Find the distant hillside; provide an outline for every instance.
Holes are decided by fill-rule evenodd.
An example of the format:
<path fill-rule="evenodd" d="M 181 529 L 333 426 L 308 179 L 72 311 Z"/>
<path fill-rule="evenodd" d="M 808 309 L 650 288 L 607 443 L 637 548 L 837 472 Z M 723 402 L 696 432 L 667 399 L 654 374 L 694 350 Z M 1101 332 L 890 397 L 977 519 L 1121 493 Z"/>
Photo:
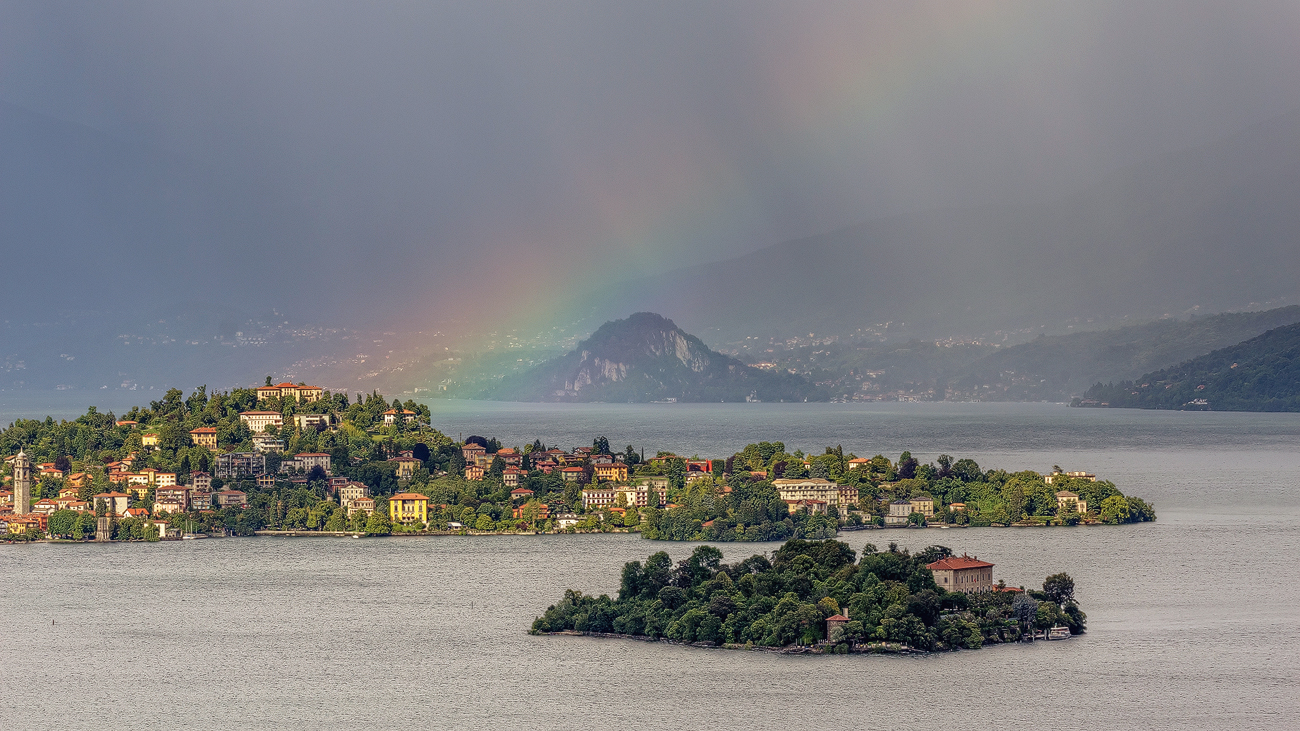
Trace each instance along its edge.
<path fill-rule="evenodd" d="M 1075 318 L 1157 317 L 1199 306 L 1206 312 L 1239 309 L 1253 303 L 1300 296 L 1300 163 L 1300 114 L 1290 114 L 1216 143 L 1134 164 L 1086 190 L 1054 200 L 1026 204 L 922 212 L 872 220 L 853 227 L 776 245 L 733 259 L 619 284 L 589 303 L 594 312 L 658 311 L 714 344 L 743 340 L 747 336 L 851 335 L 879 323 L 903 321 L 915 337 L 940 337 L 1059 323 Z"/>
<path fill-rule="evenodd" d="M 792 369 L 818 383 L 833 384 L 834 395 L 849 397 L 867 383 L 866 392 L 889 393 L 899 391 L 929 398 L 1023 401 L 1066 400 L 1097 383 L 1117 382 L 1173 365 L 1256 336 L 1272 328 L 1300 322 L 1300 305 L 1257 312 L 1226 313 L 1183 320 L 1170 319 L 1113 329 L 1043 337 L 1008 348 L 963 344 L 944 346 L 928 341 L 884 343 L 848 342 L 797 348 L 771 358 L 781 369 Z"/>
<path fill-rule="evenodd" d="M 1019 374 L 1022 388 L 1012 390 L 1013 398 L 1064 398 L 1076 395 L 1091 385 L 1135 378 L 1140 374 L 1167 367 L 1253 337 L 1273 328 L 1300 322 L 1300 305 L 1258 312 L 1225 313 L 1186 320 L 1164 320 L 1116 329 L 1057 336 L 1044 336 L 1030 342 L 993 352 L 981 358 L 959 373 L 953 384 L 958 387 L 1008 380 Z"/>
<path fill-rule="evenodd" d="M 501 385 L 480 395 L 493 400 L 603 402 L 646 402 L 670 399 L 691 402 L 760 400 L 765 401 L 827 400 L 828 394 L 800 376 L 755 369 L 733 358 L 712 351 L 697 338 L 681 330 L 672 321 L 652 313 L 637 313 L 623 320 L 607 322 L 570 353 L 520 374 L 507 377 Z"/>
<path fill-rule="evenodd" d="M 1160 409 L 1204 409 L 1226 411 L 1300 411 L 1300 323 L 1271 330 L 1257 337 L 1185 362 L 1177 366 L 1146 374 L 1135 380 L 1092 387 L 1072 405 Z"/>

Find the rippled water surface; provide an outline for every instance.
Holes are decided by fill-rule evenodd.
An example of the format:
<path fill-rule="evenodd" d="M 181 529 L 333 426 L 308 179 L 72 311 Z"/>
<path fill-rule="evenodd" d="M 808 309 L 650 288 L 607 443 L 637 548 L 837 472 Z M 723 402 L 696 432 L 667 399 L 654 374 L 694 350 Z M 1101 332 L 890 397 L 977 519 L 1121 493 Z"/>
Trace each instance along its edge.
<path fill-rule="evenodd" d="M 921 657 L 792 657 L 582 638 L 529 637 L 524 630 L 568 586 L 590 592 L 614 592 L 622 563 L 662 548 L 684 556 L 693 545 L 649 543 L 630 536 L 342 539 L 227 539 L 163 544 L 0 546 L 0 612 L 4 617 L 0 728 L 363 728 L 396 727 L 835 729 L 865 727 L 1004 729 L 1300 728 L 1300 528 L 1300 416 L 1071 410 L 1051 405 L 909 405 L 541 406 L 434 402 L 435 424 L 449 433 L 496 435 L 508 444 L 541 439 L 568 447 L 605 433 L 614 443 L 720 456 L 761 437 L 812 450 L 836 443 L 864 455 L 909 448 L 928 459 L 941 452 L 976 458 L 984 466 L 1045 469 L 1053 464 L 1095 471 L 1155 503 L 1161 519 L 1152 525 L 1064 529 L 983 529 L 842 533 L 851 545 L 892 540 L 915 549 L 936 542 L 992 560 L 1010 585 L 1031 584 L 1060 569 L 1074 575 L 1091 631 L 1069 641 Z M 775 548 L 769 544 L 723 544 L 727 561 Z"/>

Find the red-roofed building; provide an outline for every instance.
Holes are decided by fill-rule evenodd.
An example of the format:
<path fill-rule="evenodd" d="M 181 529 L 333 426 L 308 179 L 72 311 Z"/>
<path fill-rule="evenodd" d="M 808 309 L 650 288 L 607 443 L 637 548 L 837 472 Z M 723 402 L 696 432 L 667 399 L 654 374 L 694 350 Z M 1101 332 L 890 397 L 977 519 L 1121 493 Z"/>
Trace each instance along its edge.
<path fill-rule="evenodd" d="M 312 403 L 321 399 L 323 395 L 323 389 L 315 386 L 301 385 L 285 382 L 277 385 L 260 387 L 256 389 L 259 400 L 274 398 L 292 398 L 297 401 Z"/>
<path fill-rule="evenodd" d="M 474 481 L 482 480 L 485 473 L 484 467 L 474 464 L 468 464 L 465 468 L 465 477 L 467 480 Z"/>
<path fill-rule="evenodd" d="M 518 486 L 520 481 L 527 473 L 519 467 L 510 466 L 503 470 L 503 481 L 506 486 L 513 488 Z"/>
<path fill-rule="evenodd" d="M 994 564 L 978 560 L 977 557 L 962 555 L 948 557 L 927 565 L 932 572 L 936 583 L 940 588 L 948 592 L 976 593 L 993 590 L 993 578 L 992 571 Z"/>
<path fill-rule="evenodd" d="M 564 467 L 561 471 L 564 481 L 569 482 L 577 482 L 584 473 L 583 468 L 574 466 L 572 467 Z"/>
<path fill-rule="evenodd" d="M 404 409 L 399 410 L 390 409 L 382 413 L 384 425 L 391 425 L 396 423 L 399 418 L 407 423 L 413 422 L 416 416 L 416 412 Z"/>
<path fill-rule="evenodd" d="M 200 427 L 190 431 L 191 440 L 193 445 L 213 449 L 217 449 L 217 432 L 215 428 L 211 427 Z"/>
<path fill-rule="evenodd" d="M 523 500 L 531 499 L 535 492 L 526 488 L 518 488 L 511 491 L 510 495 L 512 500 L 525 499 Z"/>

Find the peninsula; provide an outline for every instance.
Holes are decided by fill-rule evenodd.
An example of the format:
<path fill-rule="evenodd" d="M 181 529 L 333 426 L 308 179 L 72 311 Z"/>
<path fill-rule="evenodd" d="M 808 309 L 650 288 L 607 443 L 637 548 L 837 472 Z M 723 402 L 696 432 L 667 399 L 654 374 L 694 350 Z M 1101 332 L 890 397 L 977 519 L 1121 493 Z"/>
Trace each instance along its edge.
<path fill-rule="evenodd" d="M 945 546 L 932 546 L 912 556 L 892 543 L 885 552 L 868 543 L 860 559 L 844 542 L 790 540 L 769 558 L 759 554 L 733 564 L 723 564 L 720 550 L 704 545 L 675 565 L 664 551 L 651 555 L 644 564 L 634 561 L 624 565 L 617 598 L 593 597 L 571 590 L 533 622 L 531 633 L 579 633 L 740 648 L 783 648 L 787 651 L 836 653 L 869 652 L 947 651 L 1042 637 L 1048 639 L 1083 634 L 1087 617 L 1074 599 L 1074 581 L 1064 572 L 1048 576 L 1039 592 L 993 583 L 993 564 L 968 556 L 956 556 Z"/>
<path fill-rule="evenodd" d="M 1152 506 L 1088 472 L 983 470 L 975 461 L 942 455 L 925 465 L 911 455 L 859 457 L 837 445 L 809 454 L 779 442 L 753 443 L 731 456 L 704 457 L 659 451 L 652 457 L 631 444 L 618 451 L 601 435 L 589 445 L 563 449 L 540 442 L 509 447 L 492 437 L 470 436 L 458 443 L 433 427 L 427 405 L 386 399 L 378 393 L 354 396 L 300 383 L 270 383 L 222 392 L 169 390 L 162 399 L 119 416 L 91 409 L 73 421 L 18 420 L 0 432 L 4 484 L 0 492 L 0 535 L 11 540 L 145 540 L 268 532 L 305 535 L 477 534 L 627 531 L 658 540 L 760 541 L 833 538 L 839 530 L 941 526 L 1059 526 L 1140 522 L 1156 518 Z"/>

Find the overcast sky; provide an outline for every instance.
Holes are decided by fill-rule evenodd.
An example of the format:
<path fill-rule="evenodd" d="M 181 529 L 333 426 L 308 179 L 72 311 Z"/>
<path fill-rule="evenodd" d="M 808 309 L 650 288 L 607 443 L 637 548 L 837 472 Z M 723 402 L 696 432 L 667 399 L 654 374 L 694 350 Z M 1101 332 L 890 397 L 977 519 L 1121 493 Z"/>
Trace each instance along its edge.
<path fill-rule="evenodd" d="M 11 309 L 51 286 L 74 291 L 124 273 L 159 284 L 187 280 L 176 296 L 211 297 L 223 292 L 303 317 L 363 324 L 419 320 L 470 307 L 496 323 L 553 301 L 556 290 L 586 278 L 615 279 L 711 261 L 894 212 L 1017 200 L 1072 190 L 1135 160 L 1207 142 L 1300 106 L 1300 4 L 1292 2 L 933 3 L 413 2 L 76 2 L 0 2 L 0 86 L 9 176 L 44 166 L 50 191 L 92 177 L 101 182 L 46 207 L 48 195 L 0 209 L 4 246 L 32 273 L 0 295 Z M 61 167 L 40 163 L 67 130 L 29 140 L 45 117 L 103 133 L 83 144 L 122 144 L 124 152 Z M 119 181 L 122 156 L 156 152 L 168 160 L 143 173 L 138 195 Z M 249 266 L 278 259 L 286 263 L 272 282 Z M 322 297 L 320 286 L 348 277 L 347 297 Z M 153 229 L 186 232 L 150 239 Z M 127 223 L 102 211 L 126 209 Z M 185 219 L 153 226 L 152 216 Z M 17 148 L 37 150 L 15 163 Z"/>

